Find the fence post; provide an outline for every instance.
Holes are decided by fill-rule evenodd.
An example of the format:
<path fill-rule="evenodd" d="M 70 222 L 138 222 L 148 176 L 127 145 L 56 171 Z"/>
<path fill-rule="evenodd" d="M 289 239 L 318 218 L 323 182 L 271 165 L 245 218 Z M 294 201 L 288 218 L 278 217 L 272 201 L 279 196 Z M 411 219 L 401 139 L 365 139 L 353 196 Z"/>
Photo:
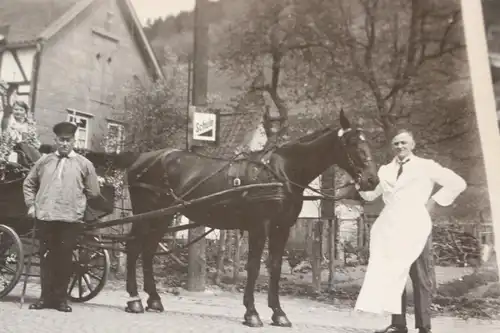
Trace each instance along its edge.
<path fill-rule="evenodd" d="M 335 286 L 334 282 L 335 272 L 335 225 L 334 220 L 330 219 L 328 221 L 328 251 L 329 267 L 329 271 L 328 288 L 330 291 L 334 290 Z"/>
<path fill-rule="evenodd" d="M 240 256 L 241 242 L 241 235 L 239 230 L 234 230 L 235 235 L 234 239 L 235 241 L 235 250 L 233 262 L 233 284 L 237 284 L 239 280 L 239 272 L 241 264 Z"/>
<path fill-rule="evenodd" d="M 313 288 L 317 293 L 321 292 L 321 226 L 322 224 L 320 220 L 316 220 L 313 225 L 312 240 L 313 240 L 312 245 L 312 258 L 311 262 L 312 270 L 312 282 Z"/>
<path fill-rule="evenodd" d="M 124 276 L 126 273 L 126 254 L 123 252 L 119 251 L 117 254 L 118 263 L 117 264 L 117 274 L 120 276 Z"/>
<path fill-rule="evenodd" d="M 356 223 L 357 229 L 357 242 L 356 246 L 359 250 L 363 245 L 363 226 L 362 217 L 360 216 L 356 218 L 357 225 Z"/>
<path fill-rule="evenodd" d="M 220 233 L 218 245 L 218 254 L 217 259 L 216 272 L 214 280 L 215 285 L 219 285 L 221 281 L 221 276 L 224 272 L 224 261 L 226 249 L 226 230 L 220 230 Z"/>

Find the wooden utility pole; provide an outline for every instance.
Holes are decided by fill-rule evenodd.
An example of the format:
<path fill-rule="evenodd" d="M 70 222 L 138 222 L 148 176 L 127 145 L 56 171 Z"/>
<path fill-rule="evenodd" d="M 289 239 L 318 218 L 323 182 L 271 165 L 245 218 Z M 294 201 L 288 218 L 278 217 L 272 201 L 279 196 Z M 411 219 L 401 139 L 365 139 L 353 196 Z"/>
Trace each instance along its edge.
<path fill-rule="evenodd" d="M 206 19 L 206 11 L 208 0 L 196 0 L 195 7 L 195 20 L 194 43 L 193 86 L 192 97 L 193 105 L 201 107 L 206 106 L 207 102 L 208 74 L 208 25 Z M 206 243 L 205 238 L 203 238 L 190 246 L 188 254 L 188 276 L 187 289 L 190 291 L 205 291 L 206 269 Z M 188 230 L 188 241 L 191 241 L 205 232 L 205 227 L 199 227 Z"/>

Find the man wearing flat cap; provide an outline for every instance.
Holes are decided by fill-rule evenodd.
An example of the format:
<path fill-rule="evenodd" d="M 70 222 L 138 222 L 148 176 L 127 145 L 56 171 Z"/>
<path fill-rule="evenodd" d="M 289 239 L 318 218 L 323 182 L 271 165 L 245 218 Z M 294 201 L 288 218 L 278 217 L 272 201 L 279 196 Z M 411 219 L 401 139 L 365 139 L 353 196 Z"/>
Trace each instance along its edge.
<path fill-rule="evenodd" d="M 68 304 L 67 290 L 72 273 L 72 255 L 82 224 L 88 200 L 100 196 L 100 188 L 95 168 L 89 160 L 74 151 L 76 125 L 69 122 L 62 122 L 54 125 L 56 151 L 40 158 L 33 167 L 26 178 L 23 185 L 25 201 L 28 208 L 28 215 L 36 219 L 40 237 L 41 283 L 41 297 L 37 302 L 31 305 L 30 309 L 39 309 L 50 308 L 65 312 L 71 312 L 72 308 Z"/>

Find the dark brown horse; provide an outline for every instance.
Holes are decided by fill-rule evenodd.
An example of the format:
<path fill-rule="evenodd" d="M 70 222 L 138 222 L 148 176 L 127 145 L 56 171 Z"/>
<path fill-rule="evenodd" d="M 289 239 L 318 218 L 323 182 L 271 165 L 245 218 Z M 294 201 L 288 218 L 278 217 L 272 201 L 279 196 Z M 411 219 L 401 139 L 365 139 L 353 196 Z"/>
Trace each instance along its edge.
<path fill-rule="evenodd" d="M 265 242 L 269 239 L 270 265 L 270 279 L 268 295 L 268 306 L 273 310 L 272 323 L 278 326 L 290 327 L 291 323 L 281 307 L 279 297 L 279 284 L 284 251 L 291 227 L 295 224 L 303 204 L 303 191 L 309 184 L 329 167 L 335 164 L 347 171 L 362 190 L 373 190 L 378 183 L 376 166 L 371 157 L 370 149 L 362 131 L 351 127 L 350 123 L 341 110 L 340 128 L 326 128 L 267 152 L 255 152 L 229 163 L 225 160 L 206 157 L 192 152 L 168 149 L 139 154 L 120 166 L 119 158 L 114 159 L 117 167 L 127 167 L 127 176 L 132 206 L 134 214 L 157 210 L 171 205 L 181 198 L 186 200 L 201 197 L 233 187 L 236 177 L 242 185 L 275 182 L 284 183 L 284 198 L 278 202 L 241 205 L 209 205 L 186 209 L 183 214 L 193 222 L 219 229 L 237 229 L 248 231 L 249 250 L 247 268 L 247 280 L 243 302 L 246 309 L 243 323 L 256 328 L 263 325 L 255 306 L 254 290 L 261 264 L 261 258 Z M 169 216 L 156 220 L 133 224 L 131 231 L 132 240 L 127 242 L 127 291 L 131 298 L 127 303 L 126 311 L 134 313 L 145 312 L 139 296 L 136 278 L 136 262 L 141 253 L 144 275 L 144 291 L 149 294 L 146 310 L 163 311 L 163 306 L 155 285 L 153 274 L 153 257 L 159 242 L 170 225 L 173 217 Z M 88 154 L 89 159 L 97 164 L 102 162 Z M 121 154 L 114 157 L 126 156 Z"/>

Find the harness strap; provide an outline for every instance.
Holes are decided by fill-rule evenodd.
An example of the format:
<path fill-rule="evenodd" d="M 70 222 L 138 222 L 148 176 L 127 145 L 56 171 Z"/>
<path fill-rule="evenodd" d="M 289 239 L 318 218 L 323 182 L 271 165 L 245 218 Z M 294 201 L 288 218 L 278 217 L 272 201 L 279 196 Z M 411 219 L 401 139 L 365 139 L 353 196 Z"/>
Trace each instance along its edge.
<path fill-rule="evenodd" d="M 156 162 L 165 157 L 171 153 L 178 151 L 181 151 L 178 149 L 168 149 L 161 154 L 157 156 L 145 167 L 144 166 L 143 170 L 136 175 L 136 179 L 138 179 L 150 169 Z M 133 168 L 134 164 L 130 167 Z"/>
<path fill-rule="evenodd" d="M 136 182 L 128 186 L 131 187 L 139 187 L 151 190 L 152 191 L 156 194 L 158 195 L 165 194 L 170 195 L 170 192 L 167 190 L 160 188 L 162 187 L 151 185 L 146 183 L 140 182 Z"/>
<path fill-rule="evenodd" d="M 295 182 L 291 181 L 288 177 L 281 177 L 273 170 L 271 168 L 267 163 L 260 162 L 259 164 L 263 165 L 265 167 L 276 177 L 278 181 L 283 182 L 288 182 L 293 185 L 302 189 L 308 189 L 318 194 L 319 194 L 325 198 L 336 201 L 341 200 L 343 198 L 339 198 L 334 195 L 333 196 L 323 192 L 323 191 L 314 188 L 309 185 L 304 186 Z M 337 189 L 344 188 L 353 185 L 355 185 L 355 182 L 351 181 L 352 182 L 348 182 L 342 186 L 335 188 Z"/>

